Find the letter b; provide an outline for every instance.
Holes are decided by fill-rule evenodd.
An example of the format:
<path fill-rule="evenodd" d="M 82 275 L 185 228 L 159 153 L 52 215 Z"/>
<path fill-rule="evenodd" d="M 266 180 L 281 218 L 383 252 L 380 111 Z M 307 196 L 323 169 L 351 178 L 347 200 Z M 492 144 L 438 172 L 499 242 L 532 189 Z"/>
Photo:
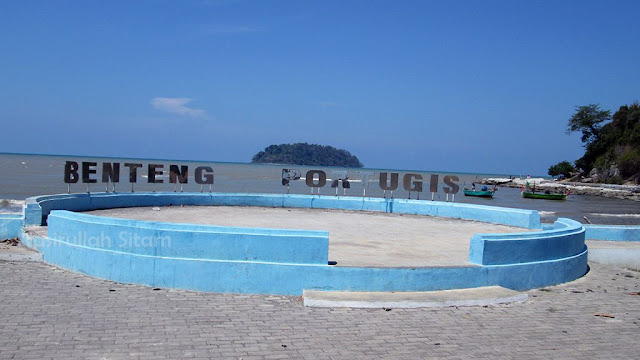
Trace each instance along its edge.
<path fill-rule="evenodd" d="M 69 184 L 72 183 L 77 183 L 79 180 L 79 176 L 78 172 L 79 166 L 77 162 L 71 161 L 66 161 L 65 165 L 64 178 L 64 182 Z"/>

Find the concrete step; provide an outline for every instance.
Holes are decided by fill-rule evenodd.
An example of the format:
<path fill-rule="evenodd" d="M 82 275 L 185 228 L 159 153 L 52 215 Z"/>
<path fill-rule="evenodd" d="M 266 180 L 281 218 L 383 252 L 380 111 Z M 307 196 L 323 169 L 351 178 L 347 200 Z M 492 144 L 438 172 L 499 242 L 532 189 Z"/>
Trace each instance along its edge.
<path fill-rule="evenodd" d="M 479 306 L 518 302 L 525 302 L 529 296 L 524 293 L 497 286 L 475 288 L 421 292 L 367 292 L 333 291 L 303 290 L 304 306 L 315 307 L 341 307 L 364 308 L 426 308 L 458 306 Z"/>

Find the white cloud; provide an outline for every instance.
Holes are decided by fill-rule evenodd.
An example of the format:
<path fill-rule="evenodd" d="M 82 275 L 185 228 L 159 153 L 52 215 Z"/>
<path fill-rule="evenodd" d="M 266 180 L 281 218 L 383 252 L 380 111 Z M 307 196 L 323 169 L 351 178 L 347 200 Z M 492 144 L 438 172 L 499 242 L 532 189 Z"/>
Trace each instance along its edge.
<path fill-rule="evenodd" d="M 151 105 L 156 109 L 167 112 L 177 114 L 184 116 L 188 116 L 197 118 L 205 116 L 205 111 L 200 109 L 193 109 L 185 105 L 189 103 L 194 100 L 190 98 L 172 98 L 156 97 L 151 100 Z"/>

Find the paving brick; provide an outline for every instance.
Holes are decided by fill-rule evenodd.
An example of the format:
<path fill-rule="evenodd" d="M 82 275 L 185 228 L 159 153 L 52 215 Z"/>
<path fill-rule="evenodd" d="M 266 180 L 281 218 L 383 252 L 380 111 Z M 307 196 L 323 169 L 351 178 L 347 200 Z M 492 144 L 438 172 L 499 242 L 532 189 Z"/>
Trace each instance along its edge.
<path fill-rule="evenodd" d="M 363 359 L 386 358 L 498 359 L 581 358 L 637 358 L 640 347 L 637 339 L 640 333 L 640 296 L 630 294 L 640 291 L 640 273 L 592 263 L 588 276 L 571 283 L 528 291 L 529 299 L 525 303 L 479 307 L 432 309 L 356 309 L 304 308 L 299 297 L 237 294 L 213 294 L 165 289 L 154 291 L 147 287 L 114 283 L 63 270 L 40 263 L 0 261 L 0 273 L 4 274 L 0 294 L 0 359 L 49 357 L 56 359 L 91 358 L 218 358 L 222 357 L 268 359 L 288 358 Z M 595 314 L 608 314 L 616 318 L 602 317 Z"/>

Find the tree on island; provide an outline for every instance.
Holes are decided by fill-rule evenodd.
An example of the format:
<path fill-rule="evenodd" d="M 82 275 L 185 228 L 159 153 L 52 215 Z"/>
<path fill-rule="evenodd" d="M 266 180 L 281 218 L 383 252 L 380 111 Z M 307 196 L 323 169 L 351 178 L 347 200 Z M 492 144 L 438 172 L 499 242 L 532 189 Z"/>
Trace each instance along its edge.
<path fill-rule="evenodd" d="M 566 133 L 581 132 L 581 139 L 585 148 L 585 153 L 581 158 L 575 161 L 575 165 L 581 172 L 583 176 L 597 175 L 599 181 L 605 181 L 615 183 L 619 183 L 625 180 L 640 183 L 640 106 L 637 101 L 629 105 L 621 106 L 612 117 L 610 111 L 601 109 L 598 104 L 591 104 L 584 106 L 578 106 L 574 115 L 569 119 Z"/>
<path fill-rule="evenodd" d="M 252 163 L 270 163 L 299 165 L 318 166 L 327 166 L 346 167 L 361 168 L 363 165 L 356 156 L 345 150 L 332 147 L 314 144 L 302 143 L 296 143 L 292 144 L 270 145 L 252 157 Z"/>

